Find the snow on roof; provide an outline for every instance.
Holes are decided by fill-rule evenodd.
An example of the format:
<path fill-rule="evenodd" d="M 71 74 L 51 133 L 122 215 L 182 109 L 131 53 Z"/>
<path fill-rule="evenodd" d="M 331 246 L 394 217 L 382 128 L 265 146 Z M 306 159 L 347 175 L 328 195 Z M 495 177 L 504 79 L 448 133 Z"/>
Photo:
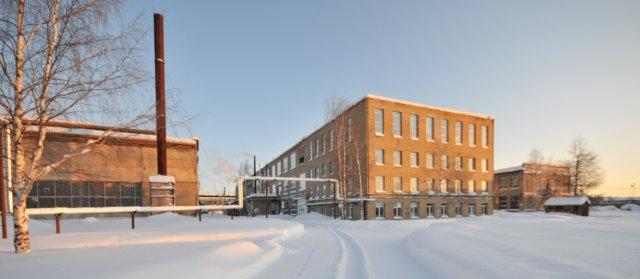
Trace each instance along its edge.
<path fill-rule="evenodd" d="M 408 105 L 437 110 L 453 113 L 466 115 L 483 118 L 494 119 L 493 116 L 477 113 L 469 112 L 442 107 L 432 106 L 408 101 L 375 95 L 373 94 L 369 94 L 365 97 L 385 101 L 394 102 L 402 104 Z"/>
<path fill-rule="evenodd" d="M 586 197 L 554 197 L 547 200 L 544 205 L 547 206 L 554 206 L 573 205 L 582 205 L 585 203 L 591 204 L 590 200 Z"/>
<path fill-rule="evenodd" d="M 122 132 L 104 131 L 92 129 L 78 128 L 50 127 L 46 127 L 47 133 L 54 134 L 59 134 L 83 136 L 103 137 L 111 139 L 117 138 L 120 139 L 144 140 L 151 141 L 156 141 L 156 134 L 143 134 L 127 132 Z M 197 144 L 198 138 L 193 138 L 189 139 L 185 138 L 181 138 L 167 137 L 167 142 L 172 143 L 193 145 Z M 38 126 L 31 125 L 27 125 L 25 130 L 31 132 L 38 132 Z"/>
<path fill-rule="evenodd" d="M 510 167 L 506 168 L 498 169 L 494 171 L 494 174 L 505 173 L 511 172 L 522 171 L 523 170 L 523 166 L 516 166 L 514 167 Z"/>

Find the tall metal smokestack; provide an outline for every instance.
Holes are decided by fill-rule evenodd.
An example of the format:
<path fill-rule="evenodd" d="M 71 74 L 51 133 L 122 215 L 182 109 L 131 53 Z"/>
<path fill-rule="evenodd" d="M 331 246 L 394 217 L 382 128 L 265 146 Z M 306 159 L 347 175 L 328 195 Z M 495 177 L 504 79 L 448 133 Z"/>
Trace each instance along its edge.
<path fill-rule="evenodd" d="M 154 35 L 155 57 L 155 77 L 156 99 L 156 113 L 157 147 L 157 152 L 158 174 L 163 175 L 167 175 L 166 152 L 166 123 L 165 92 L 164 69 L 164 47 L 163 24 L 163 15 L 155 13 L 154 16 Z"/>

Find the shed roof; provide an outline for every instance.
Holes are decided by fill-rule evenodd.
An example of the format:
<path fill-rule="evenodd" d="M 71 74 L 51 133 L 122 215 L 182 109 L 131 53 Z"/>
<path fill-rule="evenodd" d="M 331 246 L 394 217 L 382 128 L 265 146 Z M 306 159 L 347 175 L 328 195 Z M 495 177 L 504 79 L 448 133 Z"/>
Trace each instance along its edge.
<path fill-rule="evenodd" d="M 582 205 L 586 203 L 591 204 L 590 200 L 586 197 L 555 197 L 547 200 L 544 205 L 547 206 L 555 206 L 574 205 Z"/>
<path fill-rule="evenodd" d="M 511 172 L 522 171 L 523 170 L 523 166 L 516 166 L 514 167 L 510 167 L 506 168 L 498 169 L 494 171 L 494 174 L 505 173 Z"/>

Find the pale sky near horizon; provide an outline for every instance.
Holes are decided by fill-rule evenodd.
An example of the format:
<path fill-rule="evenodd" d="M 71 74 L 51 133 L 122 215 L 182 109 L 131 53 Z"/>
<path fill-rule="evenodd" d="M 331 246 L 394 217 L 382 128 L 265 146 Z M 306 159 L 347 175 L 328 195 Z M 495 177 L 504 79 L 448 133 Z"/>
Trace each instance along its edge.
<path fill-rule="evenodd" d="M 201 192 L 221 192 L 229 176 L 241 160 L 255 154 L 260 162 L 269 161 L 323 123 L 323 103 L 332 94 L 356 101 L 368 93 L 495 116 L 495 168 L 514 166 L 526 161 L 531 148 L 536 147 L 557 161 L 565 158 L 572 138 L 579 133 L 598 154 L 607 173 L 605 183 L 594 192 L 615 195 L 632 195 L 630 184 L 640 182 L 640 111 L 640 1 L 251 1 L 166 1 L 130 1 L 125 3 L 123 16 L 127 19 L 144 12 L 142 22 L 152 28 L 154 11 L 162 13 L 165 19 L 165 52 L 167 87 L 179 90 L 181 103 L 194 118 L 190 133 L 201 140 L 200 162 Z M 153 70 L 153 36 L 151 31 L 146 38 L 148 69 Z"/>

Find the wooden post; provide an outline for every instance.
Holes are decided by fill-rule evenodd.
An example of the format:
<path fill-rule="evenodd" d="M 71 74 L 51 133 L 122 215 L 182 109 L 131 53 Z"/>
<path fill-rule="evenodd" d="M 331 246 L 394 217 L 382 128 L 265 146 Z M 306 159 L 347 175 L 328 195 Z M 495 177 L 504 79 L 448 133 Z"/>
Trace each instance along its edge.
<path fill-rule="evenodd" d="M 198 217 L 200 223 L 202 219 L 201 218 L 202 210 L 198 210 Z"/>
<path fill-rule="evenodd" d="M 135 216 L 136 212 L 132 212 L 130 213 L 131 217 L 131 229 L 135 229 Z"/>
<path fill-rule="evenodd" d="M 61 213 L 57 213 L 59 214 L 55 214 L 56 235 L 61 233 L 61 223 L 60 225 L 61 219 Z"/>

